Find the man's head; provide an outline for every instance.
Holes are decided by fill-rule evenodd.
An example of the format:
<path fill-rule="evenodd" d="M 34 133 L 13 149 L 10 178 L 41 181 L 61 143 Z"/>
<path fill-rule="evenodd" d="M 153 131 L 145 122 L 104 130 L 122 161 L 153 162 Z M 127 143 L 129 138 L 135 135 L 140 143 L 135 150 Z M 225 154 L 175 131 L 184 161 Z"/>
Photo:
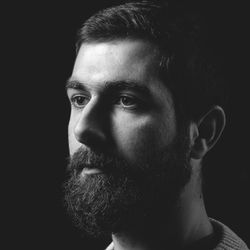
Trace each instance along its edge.
<path fill-rule="evenodd" d="M 131 3 L 101 11 L 86 21 L 80 32 L 77 47 L 77 56 L 72 75 L 67 84 L 67 91 L 72 107 L 69 125 L 69 145 L 71 157 L 69 168 L 72 174 L 66 186 L 66 199 L 70 209 L 80 227 L 94 234 L 118 232 L 144 226 L 146 220 L 149 225 L 160 219 L 167 221 L 178 206 L 178 202 L 183 191 L 190 181 L 194 172 L 199 171 L 199 166 L 205 154 L 215 144 L 223 129 L 225 121 L 223 110 L 219 107 L 221 98 L 216 91 L 218 78 L 212 63 L 199 45 L 191 22 L 179 18 L 183 12 L 176 15 L 164 5 L 158 5 L 151 2 Z"/>

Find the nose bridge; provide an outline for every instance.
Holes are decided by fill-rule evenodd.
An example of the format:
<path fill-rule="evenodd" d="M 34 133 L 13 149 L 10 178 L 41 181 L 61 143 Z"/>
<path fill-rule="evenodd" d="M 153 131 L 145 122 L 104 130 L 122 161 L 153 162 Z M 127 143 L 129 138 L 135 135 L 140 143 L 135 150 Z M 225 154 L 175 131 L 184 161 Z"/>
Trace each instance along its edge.
<path fill-rule="evenodd" d="M 78 120 L 75 126 L 74 131 L 75 136 L 78 141 L 85 144 L 89 144 L 93 142 L 90 141 L 102 140 L 102 142 L 105 138 L 105 135 L 103 123 L 103 110 L 101 110 L 100 103 L 98 99 L 99 98 L 92 98 L 82 111 Z"/>

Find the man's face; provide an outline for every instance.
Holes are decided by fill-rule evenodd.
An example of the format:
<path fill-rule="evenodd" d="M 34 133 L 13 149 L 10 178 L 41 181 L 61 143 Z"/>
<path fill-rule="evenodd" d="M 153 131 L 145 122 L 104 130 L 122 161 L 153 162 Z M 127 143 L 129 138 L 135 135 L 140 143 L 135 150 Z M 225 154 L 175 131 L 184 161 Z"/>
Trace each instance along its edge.
<path fill-rule="evenodd" d="M 138 41 L 118 41 L 105 43 L 87 44 L 82 46 L 76 60 L 71 80 L 81 84 L 82 89 L 68 89 L 68 95 L 72 102 L 72 110 L 69 125 L 69 146 L 71 155 L 81 146 L 88 146 L 95 150 L 95 147 L 113 153 L 118 154 L 131 163 L 135 163 L 137 159 L 149 154 L 154 150 L 159 150 L 172 142 L 176 134 L 175 114 L 171 95 L 167 89 L 159 79 L 157 72 L 157 62 L 156 53 L 151 45 Z"/>
<path fill-rule="evenodd" d="M 123 213 L 129 213 L 133 207 L 138 208 L 132 217 L 147 206 L 147 201 L 152 203 L 157 193 L 161 190 L 167 195 L 177 196 L 180 190 L 187 181 L 183 179 L 186 160 L 186 150 L 184 136 L 181 138 L 182 142 L 177 142 L 179 138 L 177 131 L 176 116 L 172 97 L 170 92 L 160 79 L 157 72 L 158 56 L 157 51 L 151 44 L 138 40 L 119 40 L 110 42 L 83 44 L 77 56 L 72 75 L 67 85 L 67 92 L 72 107 L 68 131 L 71 160 L 69 167 L 72 173 L 72 177 L 68 184 L 66 197 L 70 208 L 81 224 L 95 224 L 102 214 L 108 225 L 109 216 L 114 225 L 116 220 L 122 221 Z M 171 185 L 176 185 L 176 187 L 171 189 Z M 99 227 L 106 223 L 102 221 Z M 120 213 L 116 210 L 125 210 Z M 103 228 L 103 230 L 115 230 Z"/>

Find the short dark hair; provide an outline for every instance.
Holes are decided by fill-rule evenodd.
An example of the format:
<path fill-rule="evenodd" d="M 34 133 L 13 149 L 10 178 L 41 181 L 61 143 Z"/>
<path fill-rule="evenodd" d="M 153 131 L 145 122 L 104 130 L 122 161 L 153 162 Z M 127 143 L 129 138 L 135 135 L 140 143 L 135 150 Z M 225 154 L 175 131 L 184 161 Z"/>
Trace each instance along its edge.
<path fill-rule="evenodd" d="M 213 106 L 217 105 L 224 107 L 227 99 L 225 83 L 221 69 L 220 62 L 211 49 L 207 45 L 204 33 L 199 25 L 199 16 L 189 12 L 181 6 L 167 4 L 166 2 L 152 1 L 139 1 L 135 2 L 129 2 L 102 10 L 90 17 L 83 25 L 79 32 L 76 47 L 77 53 L 83 43 L 104 42 L 120 39 L 143 39 L 151 42 L 159 49 L 161 56 L 159 63 L 160 74 L 167 86 L 171 91 L 174 98 L 175 107 L 183 117 L 188 120 L 195 120 L 208 111 Z"/>

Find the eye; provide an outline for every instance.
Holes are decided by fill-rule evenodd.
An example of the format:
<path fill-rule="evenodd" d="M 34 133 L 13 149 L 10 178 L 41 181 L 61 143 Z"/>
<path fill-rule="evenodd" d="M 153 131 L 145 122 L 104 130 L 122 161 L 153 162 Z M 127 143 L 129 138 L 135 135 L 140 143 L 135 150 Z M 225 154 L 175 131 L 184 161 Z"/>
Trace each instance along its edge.
<path fill-rule="evenodd" d="M 118 99 L 117 104 L 120 105 L 125 108 L 136 108 L 139 104 L 139 100 L 138 102 L 137 98 L 130 96 L 120 96 Z"/>
<path fill-rule="evenodd" d="M 70 99 L 72 106 L 78 109 L 80 109 L 85 107 L 89 101 L 89 97 L 82 95 L 76 95 L 70 98 Z"/>

